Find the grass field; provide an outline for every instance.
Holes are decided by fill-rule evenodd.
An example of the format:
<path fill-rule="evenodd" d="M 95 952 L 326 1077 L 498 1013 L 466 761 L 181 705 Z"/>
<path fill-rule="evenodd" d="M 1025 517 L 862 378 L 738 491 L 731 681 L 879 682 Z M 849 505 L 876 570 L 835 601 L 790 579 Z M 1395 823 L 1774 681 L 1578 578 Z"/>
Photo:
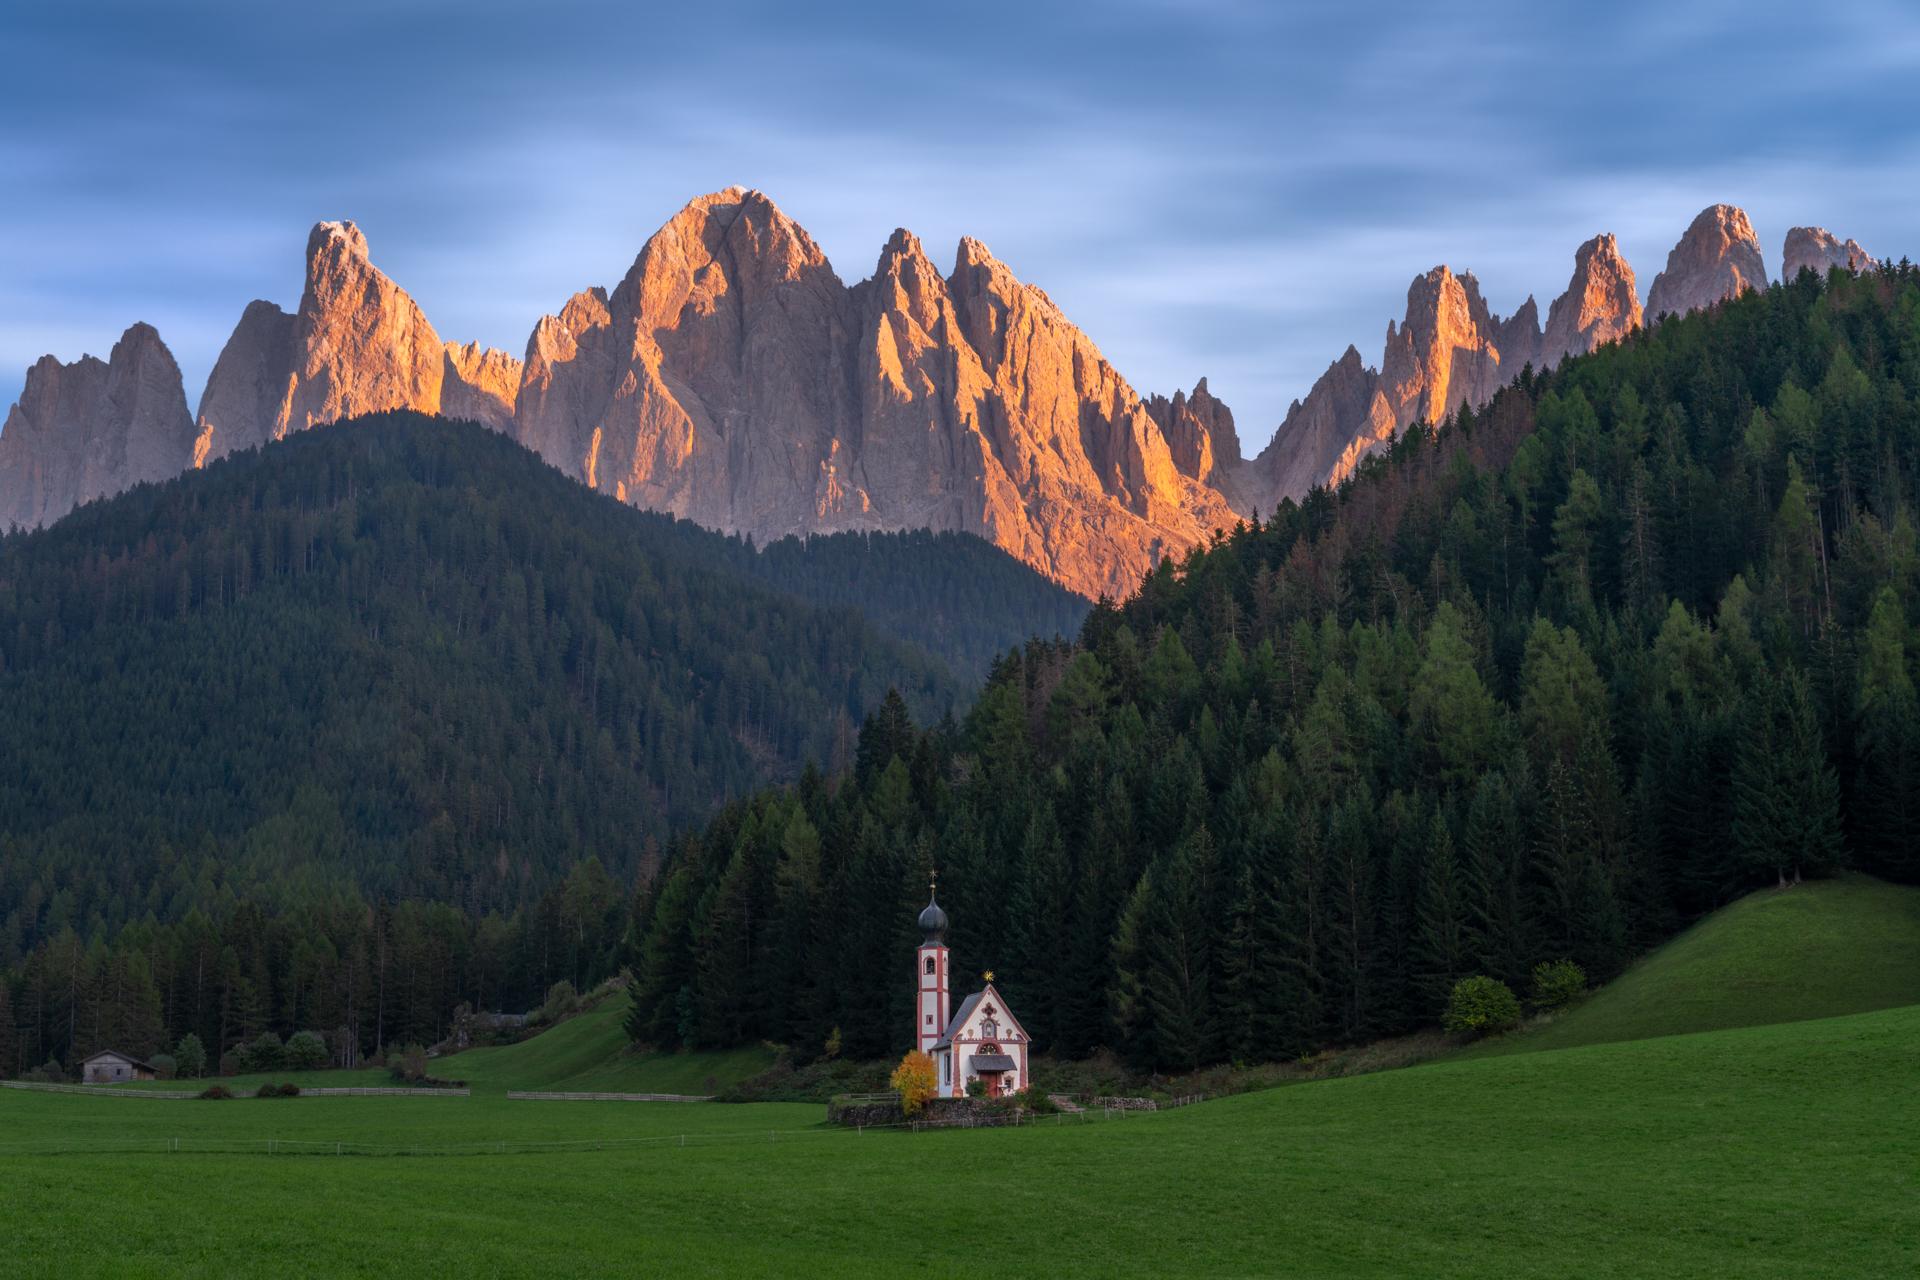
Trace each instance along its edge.
<path fill-rule="evenodd" d="M 1154 1115 L 1033 1129 L 857 1134 L 819 1128 L 814 1106 L 509 1102 L 501 1097 L 198 1102 L 0 1092 L 0 1174 L 10 1238 L 0 1271 L 26 1275 L 191 1274 L 628 1275 L 668 1268 L 691 1274 L 1133 1274 L 1722 1275 L 1913 1274 L 1920 1261 L 1914 1210 L 1920 1150 L 1920 1091 L 1913 1088 L 1920 1008 L 1474 1061 L 1293 1086 Z M 407 1158 L 157 1153 L 180 1132 L 261 1144 L 270 1138 L 438 1143 L 669 1139 L 619 1150 Z M 5 1152 L 148 1142 L 154 1154 L 9 1154 Z"/>
<path fill-rule="evenodd" d="M 1726 1028 L 1763 1025 L 1920 1004 L 1920 888 L 1893 885 L 1861 875 L 1754 893 L 1715 913 L 1658 950 L 1575 1009 L 1544 1025 L 1470 1047 L 1461 1056 L 1474 1057 L 1564 1048 Z"/>
<path fill-rule="evenodd" d="M 511 1090 L 709 1094 L 767 1068 L 773 1056 L 760 1046 L 730 1051 L 662 1054 L 632 1054 L 621 1023 L 628 1005 L 625 996 L 616 992 L 589 1010 L 527 1040 L 508 1046 L 474 1049 L 432 1060 L 430 1070 L 437 1078 L 465 1080 L 476 1093 L 502 1093 Z M 218 1081 L 238 1093 L 250 1093 L 264 1082 L 290 1082 L 307 1087 L 392 1086 L 395 1082 L 383 1067 L 347 1071 L 279 1072 L 231 1077 Z M 120 1086 L 129 1089 L 176 1090 L 215 1082 L 211 1081 L 168 1081 Z"/>
<path fill-rule="evenodd" d="M 629 1002 L 624 994 L 617 993 L 601 1001 L 599 1006 L 530 1039 L 510 1046 L 473 1049 L 437 1060 L 430 1069 L 439 1077 L 467 1080 L 476 1091 L 537 1090 L 571 1092 L 629 1092 L 707 1095 L 767 1068 L 773 1056 L 760 1046 L 723 1052 L 691 1052 L 672 1054 L 631 1054 L 622 1024 Z"/>

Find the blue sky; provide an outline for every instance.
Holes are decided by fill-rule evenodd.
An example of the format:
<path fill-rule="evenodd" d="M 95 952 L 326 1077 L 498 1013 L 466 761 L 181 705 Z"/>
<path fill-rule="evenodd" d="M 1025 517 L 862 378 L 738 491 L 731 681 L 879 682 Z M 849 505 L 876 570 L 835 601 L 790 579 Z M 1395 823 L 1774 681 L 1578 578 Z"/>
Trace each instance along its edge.
<path fill-rule="evenodd" d="M 1690 216 L 1722 199 L 1749 209 L 1774 272 L 1788 225 L 1821 224 L 1881 255 L 1920 257 L 1920 13 L 1889 0 L 1787 5 L 1734 3 L 1260 5 L 1217 0 L 939 5 L 458 3 L 70 3 L 1 12 L 0 404 L 12 401 L 33 358 L 104 353 L 129 321 L 154 322 L 183 365 L 190 404 L 248 299 L 296 302 L 306 228 L 323 217 L 359 220 L 377 263 L 418 299 L 443 336 L 522 350 L 533 321 L 582 286 L 616 283 L 649 233 L 692 196 L 738 182 L 763 189 L 816 236 L 848 282 L 867 276 L 891 228 L 912 228 L 944 267 L 959 236 L 972 234 L 1051 295 L 1141 391 L 1189 386 L 1202 374 L 1234 408 L 1250 453 L 1349 341 L 1372 363 L 1412 276 L 1438 262 L 1475 271 L 1496 311 L 1564 289 L 1575 245 L 1598 230 L 1616 231 L 1645 291 Z"/>

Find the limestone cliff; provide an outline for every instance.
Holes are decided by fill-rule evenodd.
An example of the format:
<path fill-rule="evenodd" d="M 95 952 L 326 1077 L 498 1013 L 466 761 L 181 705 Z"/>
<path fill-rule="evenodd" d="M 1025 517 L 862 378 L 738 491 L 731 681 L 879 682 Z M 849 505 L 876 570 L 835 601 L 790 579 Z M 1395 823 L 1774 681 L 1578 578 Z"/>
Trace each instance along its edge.
<path fill-rule="evenodd" d="M 503 353 L 443 342 L 414 299 L 370 263 L 365 236 L 353 222 L 319 222 L 308 237 L 303 294 L 292 316 L 268 301 L 251 302 L 216 363 L 200 402 L 194 460 L 197 466 L 236 449 L 252 447 L 310 426 L 359 414 L 404 408 L 469 417 L 504 430 L 520 378 L 519 363 Z"/>
<path fill-rule="evenodd" d="M 1177 390 L 1171 399 L 1156 393 L 1148 397 L 1145 406 L 1166 440 L 1175 465 L 1183 474 L 1195 480 L 1218 484 L 1223 477 L 1232 473 L 1243 462 L 1231 408 L 1212 394 L 1204 377 L 1197 382 L 1191 394 Z"/>
<path fill-rule="evenodd" d="M 1698 214 L 1669 255 L 1665 270 L 1656 276 L 1648 295 L 1645 313 L 1651 320 L 1666 315 L 1678 316 L 1730 299 L 1749 289 L 1765 290 L 1767 275 L 1758 240 L 1745 212 L 1731 205 L 1716 204 Z"/>
<path fill-rule="evenodd" d="M 1802 270 L 1811 270 L 1824 280 L 1831 270 L 1837 268 L 1852 272 L 1867 270 L 1873 266 L 1875 259 L 1856 241 L 1849 239 L 1843 242 L 1823 228 L 1793 227 L 1787 232 L 1783 253 L 1782 280 L 1792 282 Z"/>
<path fill-rule="evenodd" d="M 1620 252 L 1617 241 L 1611 233 L 1603 233 L 1583 243 L 1576 252 L 1574 270 L 1566 291 L 1552 303 L 1542 343 L 1542 367 L 1550 367 L 1568 356 L 1587 354 L 1607 342 L 1617 340 L 1644 323 L 1634 273 Z"/>
<path fill-rule="evenodd" d="M 764 539 L 810 531 L 928 527 L 978 533 L 1069 586 L 1090 594 L 1127 591 L 1160 554 L 1183 549 L 1234 517 L 1224 497 L 1177 466 L 1160 428 L 1133 390 L 1041 291 L 1019 281 L 976 240 L 962 240 L 953 270 L 943 277 L 905 230 L 888 240 L 871 280 L 846 287 L 810 236 L 759 192 L 735 188 L 693 201 L 651 238 L 613 294 L 586 291 L 534 327 L 514 421 L 520 439 L 566 471 L 626 501 Z"/>
<path fill-rule="evenodd" d="M 104 362 L 88 354 L 66 365 L 47 355 L 30 367 L 20 400 L 12 406 L 0 431 L 0 529 L 37 527 L 59 518 L 77 505 L 122 491 L 138 483 L 167 479 L 189 466 L 194 433 L 177 364 L 153 327 L 140 322 L 127 329 Z"/>

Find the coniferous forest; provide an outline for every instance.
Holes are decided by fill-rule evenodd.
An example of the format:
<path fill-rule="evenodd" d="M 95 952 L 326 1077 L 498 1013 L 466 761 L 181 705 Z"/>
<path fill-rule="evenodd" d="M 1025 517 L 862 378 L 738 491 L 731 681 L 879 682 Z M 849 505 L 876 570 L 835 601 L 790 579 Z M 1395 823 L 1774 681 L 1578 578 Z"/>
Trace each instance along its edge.
<path fill-rule="evenodd" d="M 1682 925 L 1752 887 L 1858 867 L 1896 880 L 1920 880 L 1920 715 L 1912 675 L 1920 451 L 1920 273 L 1905 264 L 1861 277 L 1798 281 L 1645 331 L 1539 378 L 1528 371 L 1483 410 L 1408 432 L 1338 493 L 1318 492 L 1155 572 L 1130 601 L 1096 608 L 1076 645 L 1032 643 L 1002 661 L 962 725 L 918 731 L 898 698 L 864 726 L 851 779 L 763 793 L 676 844 L 636 907 L 632 1035 L 646 1043 L 716 1045 L 766 1038 L 814 1053 L 837 1031 L 845 1053 L 897 1054 L 910 1030 L 912 919 L 936 866 L 959 974 L 990 968 L 1037 1043 L 1067 1055 L 1107 1046 L 1156 1069 L 1275 1058 L 1434 1024 L 1455 980 L 1486 973 L 1522 989 L 1534 964 L 1571 958 L 1601 981 Z"/>
<path fill-rule="evenodd" d="M 669 834 L 706 819 L 724 800 L 797 776 L 805 762 L 849 759 L 859 722 L 894 687 L 930 722 L 965 702 L 991 658 L 1027 634 L 1075 630 L 1087 605 L 980 540 L 954 535 L 840 535 L 755 549 L 744 542 L 592 495 L 501 435 L 399 413 L 320 429 L 79 511 L 52 529 L 0 539 L 0 971 L 0 1074 L 110 1044 L 138 1053 L 191 1030 L 211 1046 L 266 1029 L 353 1027 L 361 1045 L 433 1037 L 456 1001 L 524 1009 L 558 979 L 587 983 L 617 964 L 634 877 Z"/>
<path fill-rule="evenodd" d="M 434 1036 L 457 1001 L 515 1008 L 561 976 L 581 984 L 631 968 L 634 1039 L 663 1047 L 776 1041 L 800 1055 L 893 1056 L 909 1035 L 912 923 L 936 867 L 960 975 L 990 968 L 1040 1047 L 1071 1055 L 1106 1046 L 1155 1069 L 1280 1057 L 1432 1024 L 1455 979 L 1483 972 L 1520 987 L 1536 962 L 1574 959 L 1596 979 L 1748 887 L 1853 867 L 1920 880 L 1920 713 L 1912 678 L 1920 448 L 1920 273 L 1904 263 L 1856 278 L 1802 279 L 1655 328 L 1507 388 L 1486 408 L 1408 432 L 1346 485 L 1227 532 L 1086 617 L 1076 642 L 1035 640 L 1005 652 L 970 701 L 923 652 L 716 572 L 752 549 L 604 503 L 563 524 L 557 473 L 509 498 L 483 466 L 493 446 L 404 423 L 385 433 L 318 432 L 259 476 L 228 468 L 87 509 L 46 534 L 1 545 L 6 735 L 0 885 L 13 1063 L 114 1043 L 139 1050 L 190 1029 L 219 1045 L 263 1028 L 350 1027 L 362 1044 Z M 302 652 L 327 684 L 272 684 Z M 672 560 L 644 535 L 713 549 Z"/>

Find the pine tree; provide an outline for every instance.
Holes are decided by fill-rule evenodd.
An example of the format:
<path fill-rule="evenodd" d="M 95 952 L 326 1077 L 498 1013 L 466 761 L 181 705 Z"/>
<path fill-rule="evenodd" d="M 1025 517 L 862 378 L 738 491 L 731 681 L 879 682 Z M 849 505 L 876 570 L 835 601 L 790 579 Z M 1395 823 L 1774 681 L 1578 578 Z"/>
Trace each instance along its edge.
<path fill-rule="evenodd" d="M 1733 834 L 1736 849 L 1750 877 L 1771 877 L 1781 886 L 1806 874 L 1829 874 L 1842 863 L 1838 788 L 1822 742 L 1816 714 L 1804 677 L 1791 668 L 1784 676 L 1767 676 L 1749 699 L 1733 776 Z"/>
<path fill-rule="evenodd" d="M 1207 910 L 1215 856 L 1210 834 L 1200 826 L 1157 864 L 1146 906 L 1144 934 L 1140 941 L 1141 998 L 1145 1007 L 1150 1060 L 1157 1068 L 1191 1068 L 1211 1059 L 1215 1042 L 1211 996 L 1212 941 Z"/>
<path fill-rule="evenodd" d="M 0 1079 L 14 1077 L 20 1073 L 21 1068 L 17 1059 L 18 1041 L 10 984 L 4 974 L 0 974 Z"/>
<path fill-rule="evenodd" d="M 1434 1013 L 1442 1009 L 1453 984 L 1469 972 L 1470 933 L 1467 906 L 1451 832 L 1444 813 L 1436 808 L 1431 817 L 1425 842 L 1425 857 L 1419 902 L 1415 976 L 1424 1009 Z"/>
<path fill-rule="evenodd" d="M 1523 874 L 1525 838 L 1523 823 L 1513 787 L 1504 774 L 1493 773 L 1479 781 L 1469 806 L 1464 832 L 1467 936 L 1475 969 L 1516 987 L 1525 980 L 1535 951 L 1532 939 L 1534 924 Z"/>
<path fill-rule="evenodd" d="M 1854 833 L 1863 863 L 1878 874 L 1906 882 L 1920 881 L 1920 702 L 1907 666 L 1905 617 L 1896 593 L 1888 586 L 1877 596 L 1866 632 L 1857 700 L 1859 761 L 1854 786 Z"/>

